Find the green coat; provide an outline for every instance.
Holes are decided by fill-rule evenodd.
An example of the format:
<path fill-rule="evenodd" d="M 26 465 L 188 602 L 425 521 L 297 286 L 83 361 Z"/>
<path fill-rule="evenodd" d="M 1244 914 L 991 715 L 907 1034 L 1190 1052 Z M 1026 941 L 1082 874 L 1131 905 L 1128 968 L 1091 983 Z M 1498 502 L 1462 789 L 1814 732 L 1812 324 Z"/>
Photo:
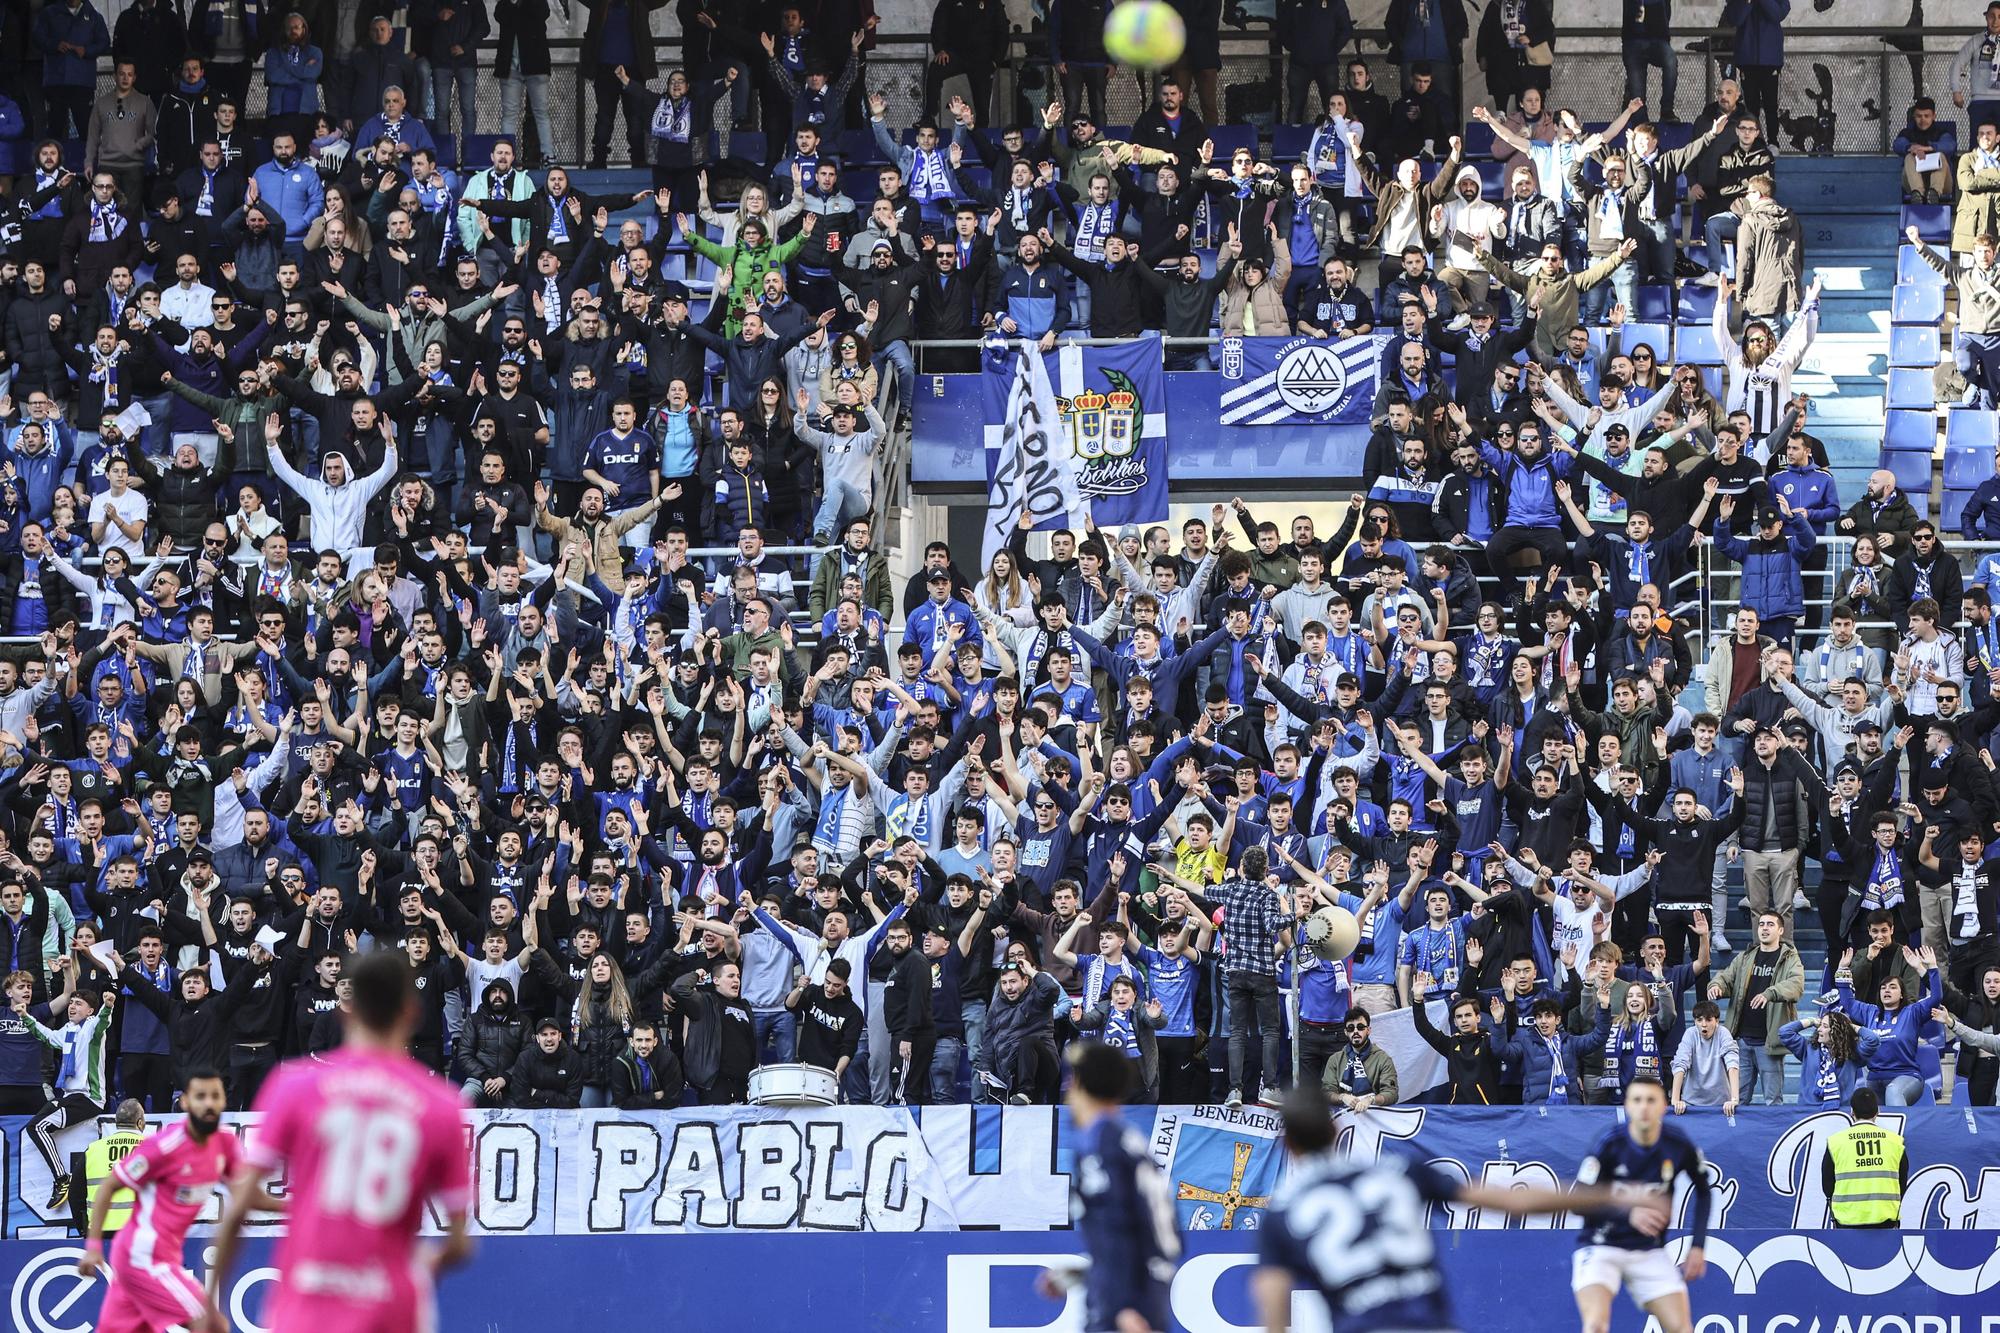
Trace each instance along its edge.
<path fill-rule="evenodd" d="M 733 338 L 740 330 L 742 301 L 749 293 L 761 297 L 763 276 L 769 271 L 781 268 L 806 244 L 809 235 L 802 231 L 788 240 L 780 242 L 767 241 L 755 247 L 740 242 L 730 245 L 719 245 L 698 234 L 689 237 L 696 251 L 718 265 L 730 268 L 732 276 L 730 287 L 730 308 L 725 324 L 726 333 Z"/>

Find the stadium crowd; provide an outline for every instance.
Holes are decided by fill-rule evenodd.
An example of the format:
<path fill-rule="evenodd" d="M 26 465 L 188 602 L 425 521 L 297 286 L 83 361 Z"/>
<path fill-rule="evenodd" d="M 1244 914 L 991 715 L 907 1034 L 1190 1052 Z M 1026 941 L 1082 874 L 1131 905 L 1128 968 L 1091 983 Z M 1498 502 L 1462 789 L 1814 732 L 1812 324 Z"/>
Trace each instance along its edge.
<path fill-rule="evenodd" d="M 1459 107 L 1452 6 L 1395 6 L 1380 92 L 1338 0 L 1282 8 L 1292 116 L 1320 113 L 1301 161 L 1214 154 L 1216 35 L 1196 17 L 1183 70 L 1155 80 L 1128 139 L 1105 135 L 1101 5 L 1053 5 L 1049 62 L 1066 100 L 983 131 L 1005 33 L 997 0 L 940 3 L 923 118 L 901 136 L 865 76 L 876 25 L 862 6 L 680 7 L 682 66 L 656 51 L 643 6 L 594 1 L 581 57 L 596 89 L 596 166 L 620 115 L 650 189 L 593 196 L 548 158 L 546 17 L 534 0 L 417 7 L 407 36 L 378 16 L 350 40 L 304 9 L 262 37 L 240 1 L 133 5 L 110 33 L 88 0 L 40 11 L 38 138 L 11 102 L 15 217 L 0 262 L 7 446 L 0 484 L 0 935 L 10 1010 L 0 1025 L 0 1111 L 26 1115 L 63 1193 L 52 1133 L 130 1095 L 161 1111 L 187 1069 L 220 1066 L 240 1107 L 279 1058 L 334 1043 L 345 961 L 370 945 L 407 951 L 426 1000 L 418 1052 L 480 1106 L 649 1106 L 744 1101 L 758 1066 L 797 1061 L 835 1071 L 851 1101 L 1055 1100 L 1065 1036 L 1092 1031 L 1129 1054 L 1159 1101 L 1257 1100 L 1302 1077 L 1348 1107 L 1395 1102 L 1399 1072 L 1370 1027 L 1418 999 L 1448 1002 L 1443 1031 L 1415 1005 L 1455 1102 L 1614 1103 L 1634 1076 L 1661 1076 L 1678 1106 L 1779 1100 L 1793 1060 L 1800 1103 L 1837 1106 L 1863 1081 L 1895 1105 L 1924 1097 L 1934 1020 L 2000 1027 L 1992 687 L 2000 560 L 1968 572 L 1885 471 L 1844 506 L 1791 382 L 1819 308 L 1767 140 L 1783 34 L 1763 5 L 1737 4 L 1739 71 L 1689 125 L 1677 122 L 1664 5 L 1627 18 L 1628 101 L 1604 129 L 1547 104 L 1549 17 L 1540 0 L 1497 0 L 1476 42 L 1496 106 Z M 1016 536 L 987 563 L 937 542 L 899 590 L 874 524 L 883 449 L 910 426 L 916 347 L 997 331 L 1012 338 L 1388 333 L 1363 477 L 1334 532 L 1229 503 L 1181 526 Z M 2000 176 L 1991 36 L 1968 74 L 1978 146 L 1913 195 L 1960 193 L 1949 269 L 1972 311 L 1990 311 Z M 1639 286 L 1712 285 L 1720 382 L 1621 337 Z M 761 123 L 773 155 L 727 208 L 709 131 Z M 444 160 L 473 136 L 479 72 L 505 79 L 505 124 L 483 163 Z M 1741 595 L 1711 644 L 1690 570 L 1701 545 Z M 1313 914 L 1330 904 L 1360 918 L 1360 947 L 1342 964 L 1314 951 Z M 1995 336 L 1966 325 L 1968 392 L 1992 398 Z M 1818 915 L 1830 956 L 1809 975 L 1790 937 L 1801 907 Z M 1492 128 L 1500 197 L 1463 150 L 1468 122 Z M 1990 1105 L 2000 1058 L 1968 1049 L 1957 1076 Z M 1966 537 L 2000 537 L 2000 483 L 1967 508 Z"/>

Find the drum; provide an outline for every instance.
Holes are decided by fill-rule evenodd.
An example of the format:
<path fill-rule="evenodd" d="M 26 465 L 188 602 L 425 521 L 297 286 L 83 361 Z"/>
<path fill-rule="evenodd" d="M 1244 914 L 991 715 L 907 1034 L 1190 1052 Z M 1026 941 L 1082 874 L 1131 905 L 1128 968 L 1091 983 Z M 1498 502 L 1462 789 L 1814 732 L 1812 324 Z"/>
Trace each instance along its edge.
<path fill-rule="evenodd" d="M 838 1103 L 838 1081 L 832 1071 L 812 1065 L 793 1063 L 762 1066 L 751 1072 L 748 1085 L 750 1104 L 768 1106 L 832 1106 Z"/>

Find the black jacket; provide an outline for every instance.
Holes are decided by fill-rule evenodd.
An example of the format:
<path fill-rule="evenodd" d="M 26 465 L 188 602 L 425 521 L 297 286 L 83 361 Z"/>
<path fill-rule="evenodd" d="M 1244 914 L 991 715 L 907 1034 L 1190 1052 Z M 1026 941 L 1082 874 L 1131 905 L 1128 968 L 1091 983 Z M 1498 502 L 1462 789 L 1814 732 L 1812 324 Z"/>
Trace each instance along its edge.
<path fill-rule="evenodd" d="M 686 1084 L 680 1062 L 668 1045 L 662 1042 L 644 1063 L 651 1071 L 651 1092 L 647 1091 L 640 1075 L 641 1058 L 629 1046 L 616 1060 L 613 1067 L 611 1086 L 613 1102 L 619 1109 L 671 1109 L 679 1105 Z"/>
<path fill-rule="evenodd" d="M 932 1005 L 931 968 L 929 961 L 915 945 L 890 965 L 884 992 L 884 1017 L 891 1038 L 898 1041 L 911 1040 L 932 1035 L 936 1031 Z"/>
<path fill-rule="evenodd" d="M 496 979 L 487 986 L 480 1005 L 462 1027 L 455 1050 L 460 1079 L 475 1080 L 509 1076 L 528 1040 L 527 1023 L 514 1002 L 513 986 L 504 979 Z M 504 1007 L 495 1004 L 495 1000 L 504 997 Z"/>
<path fill-rule="evenodd" d="M 514 1105 L 529 1108 L 575 1108 L 579 1105 L 582 1085 L 582 1062 L 566 1040 L 560 1042 L 554 1053 L 545 1053 L 536 1041 L 530 1040 L 524 1046 L 508 1073 L 509 1089 Z"/>
<path fill-rule="evenodd" d="M 1137 336 L 1148 327 L 1144 315 L 1146 288 L 1139 264 L 1127 258 L 1115 270 L 1100 262 L 1080 260 L 1068 247 L 1057 244 L 1049 249 L 1050 259 L 1069 272 L 1093 293 L 1089 331 L 1091 336 L 1122 338 Z"/>

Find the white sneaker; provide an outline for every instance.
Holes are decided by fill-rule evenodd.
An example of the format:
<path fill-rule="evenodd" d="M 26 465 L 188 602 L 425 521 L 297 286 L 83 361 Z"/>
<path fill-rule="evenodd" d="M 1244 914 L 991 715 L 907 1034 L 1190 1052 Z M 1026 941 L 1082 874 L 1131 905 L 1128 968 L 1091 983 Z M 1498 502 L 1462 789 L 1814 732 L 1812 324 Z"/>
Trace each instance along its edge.
<path fill-rule="evenodd" d="M 1732 947 L 1725 933 L 1720 930 L 1711 930 L 1711 954 L 1724 954 L 1732 951 Z"/>
<path fill-rule="evenodd" d="M 1792 904 L 1795 911 L 1808 908 L 1811 904 L 1809 899 L 1802 889 L 1796 889 Z"/>
<path fill-rule="evenodd" d="M 1243 1102 L 1241 1089 L 1232 1087 L 1225 1098 L 1224 1107 L 1231 1109 L 1240 1108 Z"/>
<path fill-rule="evenodd" d="M 1283 1100 L 1281 1090 L 1272 1088 L 1261 1089 L 1257 1100 L 1260 1105 L 1274 1108 L 1280 1106 Z"/>
<path fill-rule="evenodd" d="M 1723 280 L 1723 276 L 1710 270 L 1691 280 L 1694 285 L 1712 287 L 1719 287 Z"/>

